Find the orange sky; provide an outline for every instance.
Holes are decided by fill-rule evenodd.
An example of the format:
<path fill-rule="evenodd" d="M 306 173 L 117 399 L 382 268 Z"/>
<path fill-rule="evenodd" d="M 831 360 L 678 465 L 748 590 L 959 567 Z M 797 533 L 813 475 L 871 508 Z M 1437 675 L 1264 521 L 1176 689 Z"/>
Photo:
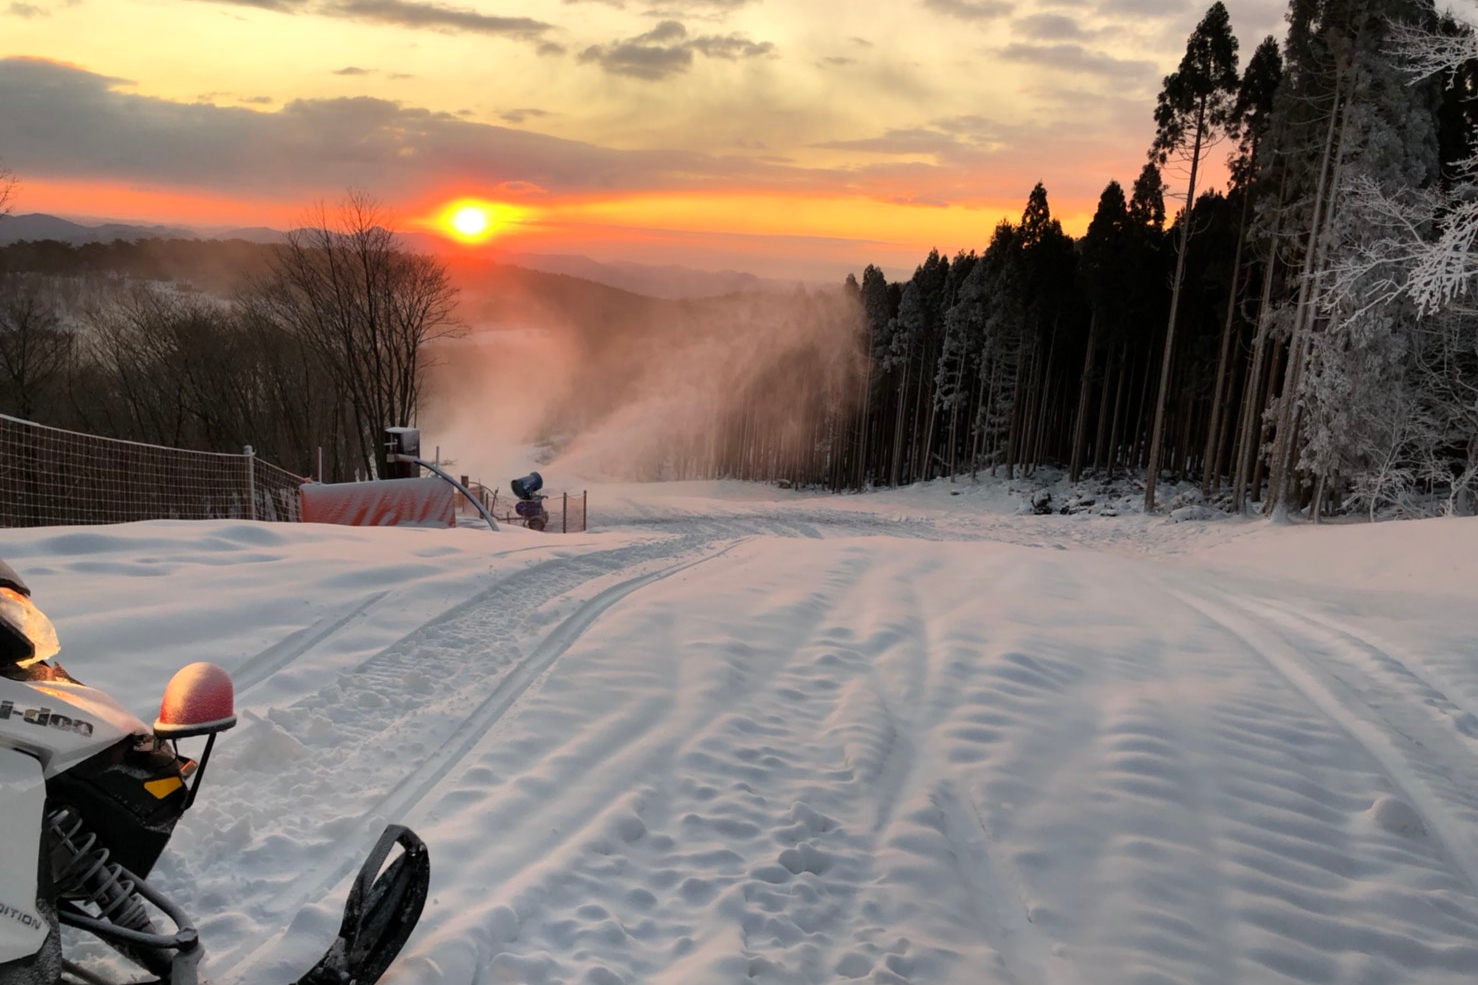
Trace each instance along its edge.
<path fill-rule="evenodd" d="M 1144 160 L 1160 78 L 1174 67 L 1205 4 L 1158 0 L 805 0 L 611 0 L 424 2 L 420 0 L 36 0 L 0 8 L 0 159 L 23 179 L 14 212 L 220 228 L 293 225 L 312 204 L 360 188 L 386 203 L 406 230 L 435 230 L 444 207 L 458 198 L 495 203 L 498 249 L 741 269 L 772 276 L 836 279 L 876 261 L 893 277 L 905 276 L 928 250 L 981 249 L 999 218 L 1017 218 L 1034 182 L 1045 181 L 1055 215 L 1081 233 L 1107 180 L 1130 183 Z M 1261 0 L 1229 4 L 1244 55 L 1280 23 L 1282 4 Z"/>

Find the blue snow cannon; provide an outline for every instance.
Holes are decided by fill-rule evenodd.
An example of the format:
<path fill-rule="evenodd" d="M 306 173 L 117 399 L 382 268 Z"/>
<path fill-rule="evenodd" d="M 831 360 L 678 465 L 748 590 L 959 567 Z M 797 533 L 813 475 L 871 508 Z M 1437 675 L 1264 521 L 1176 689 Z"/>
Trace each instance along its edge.
<path fill-rule="evenodd" d="M 521 500 L 529 500 L 543 487 L 542 477 L 539 472 L 535 471 L 527 475 L 510 481 L 510 487 L 513 493 Z"/>

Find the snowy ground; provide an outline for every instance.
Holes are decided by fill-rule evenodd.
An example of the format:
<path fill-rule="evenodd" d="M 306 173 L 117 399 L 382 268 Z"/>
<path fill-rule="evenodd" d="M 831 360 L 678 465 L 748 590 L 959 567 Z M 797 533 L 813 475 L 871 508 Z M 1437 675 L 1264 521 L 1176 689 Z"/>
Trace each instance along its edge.
<path fill-rule="evenodd" d="M 430 844 L 434 886 L 420 927 L 386 981 L 406 985 L 911 982 L 916 983 L 1473 983 L 1478 964 L 1478 520 L 1307 528 L 1228 520 L 1179 523 L 1136 515 L 1019 516 L 1002 490 L 955 483 L 865 496 L 815 497 L 746 484 L 608 486 L 592 491 L 590 534 L 170 522 L 5 532 L 3 556 L 27 577 L 61 632 L 65 666 L 152 720 L 164 681 L 178 665 L 205 658 L 232 671 L 242 724 L 222 737 L 201 797 L 157 870 L 159 883 L 200 919 L 210 977 L 221 985 L 292 980 L 332 938 L 348 878 L 386 820 L 410 823 Z"/>

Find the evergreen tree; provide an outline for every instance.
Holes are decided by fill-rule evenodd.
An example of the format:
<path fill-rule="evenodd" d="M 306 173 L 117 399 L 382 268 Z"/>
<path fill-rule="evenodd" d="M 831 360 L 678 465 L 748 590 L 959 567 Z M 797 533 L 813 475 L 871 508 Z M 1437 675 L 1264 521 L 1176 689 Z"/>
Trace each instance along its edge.
<path fill-rule="evenodd" d="M 1091 382 L 1094 378 L 1094 362 L 1100 337 L 1105 331 L 1112 334 L 1125 316 L 1126 293 L 1123 289 L 1125 281 L 1135 273 L 1125 268 L 1126 242 L 1129 235 L 1129 208 L 1122 188 L 1117 181 L 1111 181 L 1102 192 L 1094 216 L 1080 245 L 1079 281 L 1090 310 L 1090 326 L 1087 340 L 1074 427 L 1073 444 L 1069 468 L 1072 481 L 1079 480 L 1083 463 Z"/>
<path fill-rule="evenodd" d="M 1162 166 L 1173 155 L 1182 155 L 1189 167 L 1184 207 L 1181 213 L 1179 242 L 1149 454 L 1145 499 L 1145 510 L 1153 510 L 1177 316 L 1191 229 L 1190 219 L 1200 163 L 1204 151 L 1219 137 L 1230 117 L 1238 84 L 1237 45 L 1225 6 L 1217 0 L 1188 39 L 1187 49 L 1178 70 L 1165 78 L 1155 114 L 1157 131 L 1150 153 Z"/>

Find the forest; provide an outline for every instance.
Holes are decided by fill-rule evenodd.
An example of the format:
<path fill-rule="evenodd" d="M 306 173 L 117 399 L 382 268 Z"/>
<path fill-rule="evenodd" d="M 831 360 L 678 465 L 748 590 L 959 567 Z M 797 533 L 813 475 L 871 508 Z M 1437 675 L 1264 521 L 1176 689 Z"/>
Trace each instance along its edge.
<path fill-rule="evenodd" d="M 778 467 L 796 480 L 843 488 L 904 484 L 986 469 L 1012 476 L 1052 463 L 1080 476 L 1145 475 L 1145 508 L 1154 508 L 1158 480 L 1190 479 L 1223 508 L 1283 515 L 1471 513 L 1478 474 L 1478 330 L 1464 296 L 1472 271 L 1476 46 L 1470 29 L 1440 18 L 1423 0 L 1293 0 L 1286 40 L 1263 39 L 1242 67 L 1227 9 L 1217 1 L 1192 33 L 1177 71 L 1165 78 L 1154 112 L 1155 135 L 1142 170 L 1129 185 L 1109 180 L 1085 235 L 1072 239 L 1052 216 L 1046 187 L 1032 188 L 1019 221 L 999 223 L 982 252 L 930 253 L 905 282 L 890 282 L 872 265 L 846 285 L 861 307 L 868 372 L 855 402 L 826 415 L 798 461 L 772 443 L 739 442 L 719 470 L 756 476 Z M 1212 154 L 1226 153 L 1231 187 L 1198 193 L 1197 182 Z M 1173 175 L 1190 205 L 1167 220 L 1167 175 Z"/>

